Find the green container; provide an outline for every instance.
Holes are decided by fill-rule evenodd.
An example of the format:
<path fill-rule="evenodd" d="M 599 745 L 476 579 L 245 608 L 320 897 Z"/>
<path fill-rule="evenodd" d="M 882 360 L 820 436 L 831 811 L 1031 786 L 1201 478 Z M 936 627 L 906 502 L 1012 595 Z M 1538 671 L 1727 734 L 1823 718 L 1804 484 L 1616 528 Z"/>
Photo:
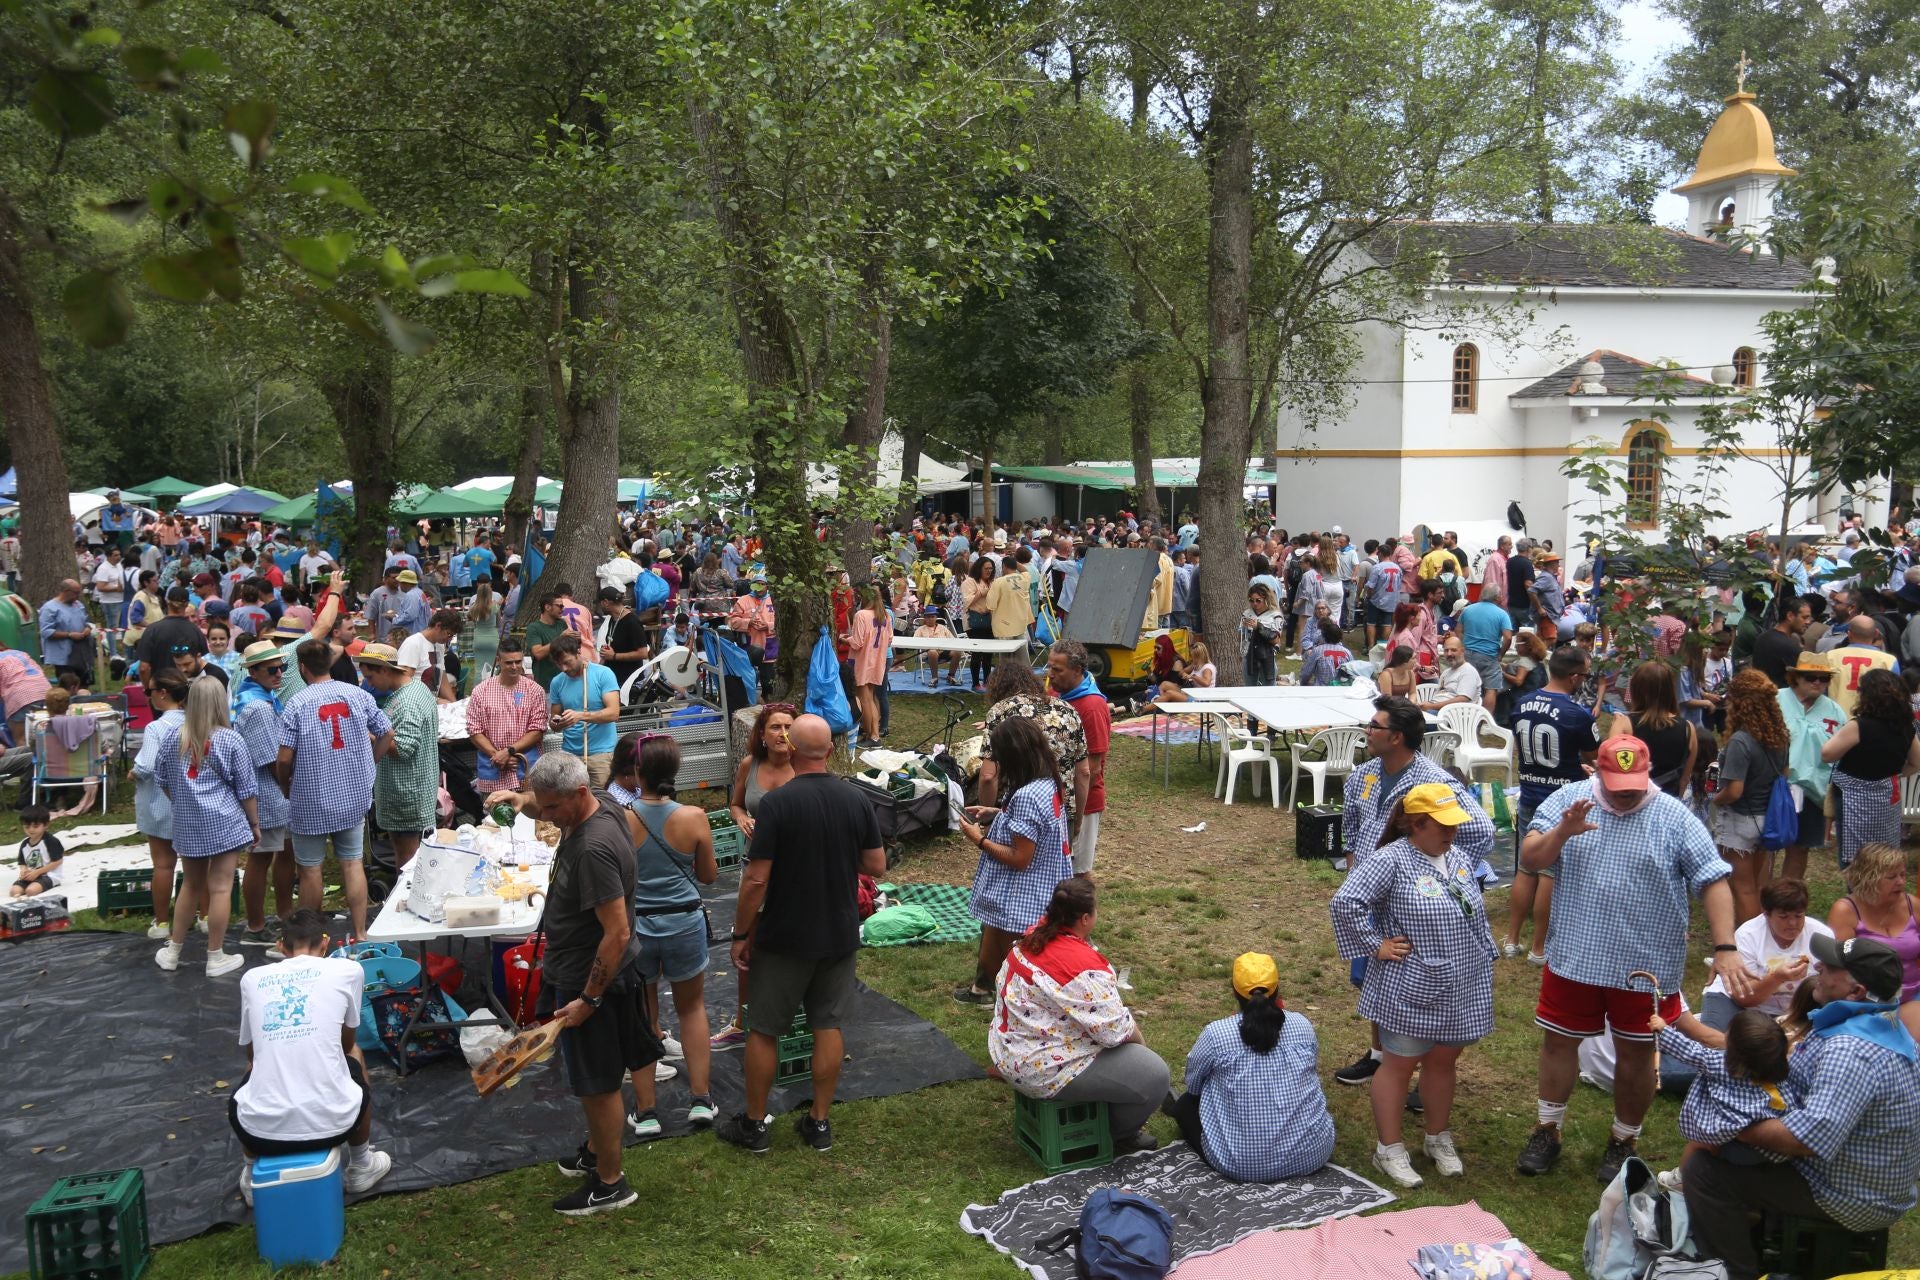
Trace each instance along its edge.
<path fill-rule="evenodd" d="M 101 870 L 97 876 L 97 911 L 104 915 L 129 911 L 151 915 L 152 908 L 151 885 L 153 874 L 152 868 L 136 868 L 125 870 Z"/>
<path fill-rule="evenodd" d="M 1108 1104 L 1103 1102 L 1059 1103 L 1015 1093 L 1015 1137 L 1021 1148 L 1050 1174 L 1111 1163 L 1113 1150 Z"/>
<path fill-rule="evenodd" d="M 60 1180 L 26 1212 L 30 1276 L 35 1280 L 138 1280 L 151 1260 L 143 1175 L 139 1168 L 81 1175 Z"/>
<path fill-rule="evenodd" d="M 804 1009 L 795 1016 L 790 1032 L 778 1039 L 775 1084 L 785 1084 L 810 1077 L 814 1038 L 809 1029 Z"/>
<path fill-rule="evenodd" d="M 746 849 L 746 839 L 742 830 L 738 826 L 729 825 L 712 831 L 716 863 L 719 870 L 726 871 L 739 868 L 744 860 Z"/>

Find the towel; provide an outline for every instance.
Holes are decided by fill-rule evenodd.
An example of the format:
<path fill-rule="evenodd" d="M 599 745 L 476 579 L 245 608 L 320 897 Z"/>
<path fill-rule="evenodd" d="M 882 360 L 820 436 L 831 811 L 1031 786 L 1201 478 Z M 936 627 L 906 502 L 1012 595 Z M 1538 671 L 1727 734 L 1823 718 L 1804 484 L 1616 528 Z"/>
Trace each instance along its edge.
<path fill-rule="evenodd" d="M 47 722 L 49 731 L 62 745 L 69 754 L 76 751 L 96 732 L 97 722 L 90 716 L 65 715 L 50 717 Z"/>

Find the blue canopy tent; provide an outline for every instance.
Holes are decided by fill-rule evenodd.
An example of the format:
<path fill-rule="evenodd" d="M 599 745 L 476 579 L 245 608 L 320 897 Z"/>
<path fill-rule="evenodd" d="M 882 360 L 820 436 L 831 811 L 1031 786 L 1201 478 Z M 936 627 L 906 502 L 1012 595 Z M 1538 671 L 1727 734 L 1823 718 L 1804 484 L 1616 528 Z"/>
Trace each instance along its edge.
<path fill-rule="evenodd" d="M 181 513 L 194 516 L 217 515 L 257 516 L 284 501 L 280 495 L 242 487 L 196 505 L 179 507 Z"/>
<path fill-rule="evenodd" d="M 13 499 L 17 493 L 16 469 L 10 466 L 0 477 L 0 499 Z"/>

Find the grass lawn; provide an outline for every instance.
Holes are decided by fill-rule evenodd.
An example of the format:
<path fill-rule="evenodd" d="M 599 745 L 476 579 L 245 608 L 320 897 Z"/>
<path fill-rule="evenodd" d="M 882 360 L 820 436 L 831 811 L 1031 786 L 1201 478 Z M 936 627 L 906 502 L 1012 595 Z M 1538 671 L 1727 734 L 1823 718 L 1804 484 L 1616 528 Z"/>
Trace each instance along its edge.
<path fill-rule="evenodd" d="M 957 1228 L 960 1211 L 1040 1175 L 1013 1145 L 1010 1093 L 985 1080 L 835 1108 L 835 1150 L 820 1156 L 801 1148 L 786 1123 L 776 1127 L 773 1154 L 755 1159 L 704 1135 L 627 1150 L 626 1173 L 643 1197 L 630 1211 L 580 1222 L 554 1216 L 546 1202 L 572 1185 L 546 1165 L 429 1192 L 378 1197 L 349 1211 L 346 1245 L 326 1275 L 375 1278 L 465 1274 L 550 1277 L 655 1276 L 1016 1277 L 1014 1264 Z M 1117 964 L 1132 967 L 1133 1005 L 1149 1042 L 1175 1070 L 1203 1024 L 1233 1009 L 1226 971 L 1237 952 L 1258 949 L 1277 956 L 1289 1009 L 1311 1018 L 1319 1033 L 1323 1078 L 1357 1055 L 1367 1038 L 1323 905 L 1341 879 L 1328 865 L 1294 858 L 1291 821 L 1262 802 L 1220 806 L 1191 746 L 1176 748 L 1172 789 L 1164 792 L 1142 741 L 1116 735 L 1097 876 L 1102 888 L 1097 940 Z M 1539 971 L 1522 961 L 1501 961 L 1496 970 L 1497 1031 L 1464 1056 L 1453 1127 L 1468 1173 L 1444 1184 L 1417 1158 L 1428 1185 L 1401 1197 L 1404 1206 L 1476 1200 L 1552 1263 L 1578 1277 L 1584 1227 L 1600 1192 L 1591 1172 L 1607 1136 L 1611 1100 L 1583 1085 L 1573 1097 L 1561 1169 L 1543 1179 L 1519 1179 L 1512 1163 L 1533 1122 L 1538 1033 L 1530 1020 Z M 945 945 L 863 952 L 861 980 L 933 1022 L 984 1065 L 986 1011 L 953 1003 L 948 992 L 971 973 L 971 949 Z M 149 1277 L 265 1276 L 248 1229 L 221 1231 L 158 1251 Z M 1327 1081 L 1339 1135 L 1335 1161 L 1370 1177 L 1373 1133 L 1366 1093 Z M 891 879 L 968 883 L 977 855 L 958 835 L 912 845 Z M 1640 1147 L 1654 1167 L 1669 1167 L 1680 1153 L 1676 1104 L 1657 1100 Z M 904 696 L 894 703 L 893 742 L 912 742 L 939 724 L 934 700 Z M 1889 1266 L 1920 1263 L 1920 1233 L 1908 1219 L 1895 1230 Z M 1815 872 L 1815 909 L 1824 912 L 1840 885 L 1829 855 Z M 18 839 L 16 819 L 0 814 L 0 847 Z M 130 820 L 130 789 L 120 788 L 114 820 Z M 1497 933 L 1505 921 L 1504 892 L 1489 899 Z M 1706 972 L 1696 961 L 1687 989 L 1696 997 Z M 1170 1120 L 1152 1122 L 1163 1141 L 1175 1136 Z M 1696 923 L 1694 955 L 1705 952 L 1704 923 Z"/>

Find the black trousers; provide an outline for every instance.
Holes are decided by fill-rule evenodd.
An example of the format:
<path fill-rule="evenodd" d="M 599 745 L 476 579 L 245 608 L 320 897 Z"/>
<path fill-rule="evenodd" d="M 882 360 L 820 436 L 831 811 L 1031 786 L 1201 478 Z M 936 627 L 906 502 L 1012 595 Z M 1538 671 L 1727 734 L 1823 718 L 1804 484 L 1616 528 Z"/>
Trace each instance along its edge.
<path fill-rule="evenodd" d="M 1706 1257 L 1719 1259 L 1726 1265 L 1730 1280 L 1756 1280 L 1760 1273 L 1759 1258 L 1754 1236 L 1758 1213 L 1771 1212 L 1822 1222 L 1833 1221 L 1814 1199 L 1802 1175 L 1790 1164 L 1737 1165 L 1704 1151 L 1692 1155 L 1683 1166 L 1684 1192 L 1694 1241 Z"/>

